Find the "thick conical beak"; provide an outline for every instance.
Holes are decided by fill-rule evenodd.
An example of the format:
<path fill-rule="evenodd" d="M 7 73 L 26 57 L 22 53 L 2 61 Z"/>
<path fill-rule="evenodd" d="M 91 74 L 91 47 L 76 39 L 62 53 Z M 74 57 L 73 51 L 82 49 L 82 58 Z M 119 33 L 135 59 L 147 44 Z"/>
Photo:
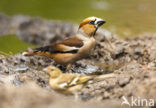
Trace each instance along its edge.
<path fill-rule="evenodd" d="M 97 22 L 98 27 L 102 26 L 105 22 L 106 24 L 106 21 L 105 20 L 101 20 Z"/>
<path fill-rule="evenodd" d="M 95 26 L 96 25 L 99 27 L 103 25 L 105 22 L 106 24 L 106 21 L 102 19 L 98 18 L 97 18 L 95 22 Z"/>

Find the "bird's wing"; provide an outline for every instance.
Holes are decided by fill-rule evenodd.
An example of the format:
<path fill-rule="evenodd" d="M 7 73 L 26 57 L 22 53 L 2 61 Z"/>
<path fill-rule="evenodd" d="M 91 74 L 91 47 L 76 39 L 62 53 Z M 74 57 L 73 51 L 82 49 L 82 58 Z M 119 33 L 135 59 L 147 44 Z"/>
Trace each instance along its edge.
<path fill-rule="evenodd" d="M 83 40 L 80 39 L 75 36 L 76 37 L 72 37 L 68 39 L 62 41 L 58 43 L 51 46 L 51 49 L 53 49 L 52 53 L 76 53 L 79 49 L 80 48 L 83 46 Z"/>
<path fill-rule="evenodd" d="M 72 79 L 74 80 L 70 80 L 72 81 L 67 85 L 72 86 L 73 86 L 86 83 L 87 82 L 92 79 L 94 78 L 92 76 L 82 75 L 76 75 L 78 76 Z"/>
<path fill-rule="evenodd" d="M 58 78 L 58 82 L 57 82 L 60 87 L 62 88 L 66 88 L 71 87 L 71 82 L 75 80 L 77 77 L 77 75 L 73 74 L 63 74 Z"/>
<path fill-rule="evenodd" d="M 93 77 L 91 76 L 86 75 L 79 77 L 79 80 L 77 82 L 77 84 L 82 84 L 88 82 L 88 81 L 93 79 Z"/>
<path fill-rule="evenodd" d="M 83 40 L 79 39 L 79 38 L 75 36 L 73 37 L 72 37 L 61 42 L 58 44 L 62 44 L 69 47 L 74 47 L 79 48 L 83 46 Z"/>
<path fill-rule="evenodd" d="M 44 53 L 50 54 L 63 53 L 77 53 L 79 49 L 80 48 L 82 47 L 84 43 L 83 44 L 83 40 L 79 39 L 79 38 L 75 36 L 73 37 L 72 37 L 68 39 L 67 39 L 55 44 L 42 47 L 34 49 L 33 51 L 24 52 L 23 55 L 30 55 L 37 54 L 44 55 Z"/>

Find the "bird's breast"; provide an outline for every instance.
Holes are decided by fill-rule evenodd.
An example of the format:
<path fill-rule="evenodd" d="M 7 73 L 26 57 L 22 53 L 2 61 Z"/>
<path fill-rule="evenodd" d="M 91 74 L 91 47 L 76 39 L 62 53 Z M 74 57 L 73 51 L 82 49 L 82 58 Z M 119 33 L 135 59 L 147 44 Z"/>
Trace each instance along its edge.
<path fill-rule="evenodd" d="M 85 57 L 89 55 L 90 55 L 91 51 L 92 51 L 96 44 L 96 40 L 93 38 L 90 39 L 85 41 L 84 42 L 84 46 L 83 47 L 79 49 L 78 55 L 81 57 Z"/>

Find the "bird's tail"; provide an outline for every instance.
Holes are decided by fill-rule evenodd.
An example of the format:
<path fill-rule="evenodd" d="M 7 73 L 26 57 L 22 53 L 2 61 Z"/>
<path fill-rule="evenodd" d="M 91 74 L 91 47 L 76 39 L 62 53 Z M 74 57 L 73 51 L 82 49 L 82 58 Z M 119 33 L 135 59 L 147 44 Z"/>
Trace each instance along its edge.
<path fill-rule="evenodd" d="M 115 78 L 116 76 L 116 74 L 112 73 L 108 73 L 110 74 L 107 74 L 96 76 L 94 78 L 95 81 L 108 79 L 111 78 Z"/>
<path fill-rule="evenodd" d="M 22 55 L 27 56 L 35 55 L 36 53 L 33 51 L 26 51 L 22 53 Z"/>
<path fill-rule="evenodd" d="M 50 47 L 48 46 L 44 46 L 46 47 L 42 47 L 38 48 L 28 51 L 23 52 L 22 55 L 26 56 L 39 55 L 51 57 L 51 52 L 50 54 L 49 49 L 46 49 Z"/>

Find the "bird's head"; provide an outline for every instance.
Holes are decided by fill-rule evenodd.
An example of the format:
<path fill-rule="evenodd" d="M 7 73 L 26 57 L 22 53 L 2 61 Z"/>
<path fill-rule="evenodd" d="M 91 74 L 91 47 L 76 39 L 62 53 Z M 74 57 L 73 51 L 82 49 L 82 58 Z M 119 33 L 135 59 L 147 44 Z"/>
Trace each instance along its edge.
<path fill-rule="evenodd" d="M 49 73 L 47 74 L 49 74 L 51 78 L 56 78 L 62 74 L 62 71 L 58 68 L 54 66 L 49 66 L 44 69 L 43 70 L 47 72 Z"/>
<path fill-rule="evenodd" d="M 99 27 L 103 25 L 105 22 L 106 24 L 106 21 L 100 18 L 94 17 L 89 17 L 85 19 L 81 22 L 81 23 L 79 27 L 78 33 L 81 33 L 82 35 L 89 36 L 89 37 L 94 36 Z"/>

